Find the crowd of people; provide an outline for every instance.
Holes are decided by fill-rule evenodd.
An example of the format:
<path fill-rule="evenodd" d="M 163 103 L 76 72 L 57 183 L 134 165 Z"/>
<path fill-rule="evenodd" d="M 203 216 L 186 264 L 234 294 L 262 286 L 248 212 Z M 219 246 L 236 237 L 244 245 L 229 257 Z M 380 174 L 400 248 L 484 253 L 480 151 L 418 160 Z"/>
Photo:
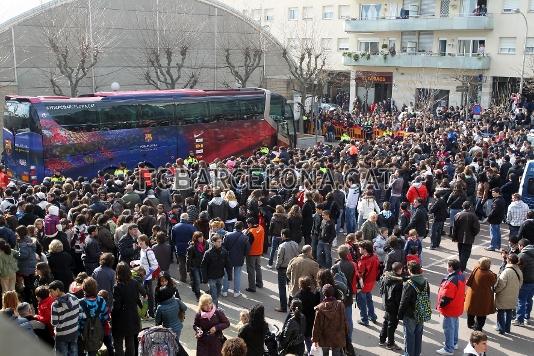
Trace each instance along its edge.
<path fill-rule="evenodd" d="M 437 119 L 425 114 L 377 114 L 369 117 L 391 129 L 396 125 L 411 127 L 416 134 L 403 138 L 388 137 L 300 149 L 279 147 L 211 162 L 178 159 L 163 170 L 149 172 L 144 164 L 130 170 L 122 164 L 115 172 L 98 172 L 96 177 L 65 178 L 58 172 L 34 186 L 9 183 L 1 189 L 0 215 L 0 279 L 2 291 L 2 315 L 55 349 L 58 355 L 95 355 L 102 347 L 111 355 L 149 355 L 157 331 L 178 355 L 186 353 L 179 340 L 184 326 L 194 328 L 197 355 L 263 355 L 265 349 L 285 354 L 306 355 L 321 349 L 334 355 L 353 355 L 353 308 L 359 309 L 358 325 L 363 328 L 382 322 L 378 345 L 412 356 L 421 355 L 422 334 L 435 306 L 443 317 L 443 346 L 437 353 L 451 356 L 459 346 L 459 317 L 466 313 L 468 327 L 474 330 L 465 349 L 465 354 L 483 355 L 488 337 L 482 332 L 488 315 L 497 312 L 499 334 L 529 323 L 534 291 L 534 215 L 519 193 L 519 182 L 528 160 L 534 157 L 532 145 L 526 140 L 527 126 L 499 110 L 487 110 L 478 121 L 464 121 L 453 117 Z M 261 268 L 276 270 L 280 304 L 276 311 L 288 315 L 277 336 L 266 322 L 264 304 L 242 312 L 238 338 L 226 339 L 223 331 L 231 325 L 220 304 L 221 298 L 238 297 L 265 287 Z M 440 249 L 443 234 L 458 245 L 458 258 L 447 261 L 447 274 L 440 285 L 437 301 L 430 301 L 430 286 L 425 277 L 423 239 L 430 237 L 429 249 Z M 479 244 L 480 225 L 488 223 L 492 242 L 487 250 L 503 254 L 499 273 L 493 273 L 490 259 L 482 257 L 471 271 L 467 268 L 473 244 Z M 180 294 L 191 292 L 199 302 L 195 316 L 188 317 Z M 379 322 L 372 297 L 378 293 L 383 299 L 384 320 Z M 404 333 L 402 349 L 395 340 L 395 332 L 401 320 Z M 182 187 L 176 177 L 185 172 L 192 186 Z M 141 331 L 141 321 L 160 327 Z M 509 236 L 502 238 L 502 224 L 508 224 Z M 247 275 L 247 288 L 240 287 L 244 270 Z"/>

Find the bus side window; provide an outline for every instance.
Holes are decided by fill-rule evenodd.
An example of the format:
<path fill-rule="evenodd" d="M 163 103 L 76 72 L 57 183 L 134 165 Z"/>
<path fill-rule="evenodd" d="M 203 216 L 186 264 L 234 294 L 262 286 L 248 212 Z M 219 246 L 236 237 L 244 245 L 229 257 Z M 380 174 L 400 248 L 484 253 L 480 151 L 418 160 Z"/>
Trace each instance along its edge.
<path fill-rule="evenodd" d="M 247 120 L 262 119 L 265 107 L 263 98 L 249 99 L 247 98 L 239 101 L 241 109 L 241 120 Z"/>
<path fill-rule="evenodd" d="M 210 112 L 211 122 L 218 121 L 233 121 L 241 119 L 241 114 L 239 102 L 232 100 L 227 100 L 223 99 L 210 102 Z"/>
<path fill-rule="evenodd" d="M 138 127 L 138 115 L 137 111 L 138 109 L 138 105 L 128 104 L 118 104 L 112 105 L 100 111 L 100 130 L 114 130 L 135 128 Z"/>
<path fill-rule="evenodd" d="M 56 112 L 54 111 L 49 111 L 50 116 L 63 128 L 69 131 L 78 132 L 88 132 L 92 131 L 99 130 L 97 111 L 93 109 L 75 109 L 71 110 L 65 110 Z"/>
<path fill-rule="evenodd" d="M 169 126 L 174 124 L 174 109 L 175 105 L 171 103 L 149 103 L 140 105 L 139 122 L 139 127 Z"/>
<path fill-rule="evenodd" d="M 208 108 L 206 102 L 179 102 L 176 109 L 176 114 L 178 122 L 182 125 L 194 124 L 199 123 L 205 122 L 208 117 Z"/>

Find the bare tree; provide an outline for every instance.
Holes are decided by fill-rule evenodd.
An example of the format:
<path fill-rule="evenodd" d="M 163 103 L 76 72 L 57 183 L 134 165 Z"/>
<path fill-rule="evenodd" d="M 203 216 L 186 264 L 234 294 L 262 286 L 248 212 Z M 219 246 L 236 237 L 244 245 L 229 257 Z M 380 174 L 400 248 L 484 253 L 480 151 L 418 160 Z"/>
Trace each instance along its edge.
<path fill-rule="evenodd" d="M 282 52 L 282 56 L 288 66 L 291 77 L 297 90 L 300 94 L 300 101 L 298 104 L 300 107 L 300 133 L 304 132 L 303 122 L 302 118 L 305 107 L 306 99 L 310 93 L 314 98 L 318 92 L 317 90 L 327 78 L 325 74 L 326 56 L 324 51 L 316 40 L 312 37 L 302 37 L 297 39 L 292 43 L 288 42 Z"/>
<path fill-rule="evenodd" d="M 49 50 L 54 69 L 49 72 L 49 81 L 51 88 L 56 95 L 64 95 L 64 83 L 68 88 L 68 94 L 73 97 L 78 95 L 81 82 L 90 75 L 104 53 L 112 47 L 115 37 L 110 34 L 109 28 L 101 22 L 105 17 L 103 7 L 92 6 L 90 1 L 85 8 L 83 2 L 76 2 L 69 4 L 65 4 L 57 8 L 53 13 L 51 17 L 47 17 L 42 25 L 44 41 Z M 97 5 L 94 1 L 92 5 Z"/>
<path fill-rule="evenodd" d="M 192 10 L 187 8 L 182 3 L 173 8 L 164 8 L 165 11 L 157 9 L 155 13 L 156 21 L 148 24 L 151 28 L 143 39 L 144 49 L 143 55 L 146 62 L 146 68 L 142 73 L 142 78 L 148 84 L 158 89 L 194 88 L 200 79 L 202 66 L 195 63 L 198 59 L 192 46 L 198 38 L 204 25 L 195 23 L 192 14 Z"/>
<path fill-rule="evenodd" d="M 524 78 L 524 82 L 523 89 L 525 93 L 530 94 L 534 94 L 534 58 L 531 56 L 528 57 L 527 67 L 525 71 Z"/>
<path fill-rule="evenodd" d="M 444 101 L 448 101 L 448 96 L 446 91 L 439 89 L 443 80 L 443 75 L 439 70 L 428 73 L 423 69 L 421 69 L 409 80 L 407 85 L 409 89 L 404 92 L 403 99 L 405 103 L 414 100 L 416 110 L 428 115 L 433 115 L 435 107 L 439 105 Z"/>
<path fill-rule="evenodd" d="M 223 48 L 225 65 L 233 76 L 240 87 L 246 87 L 251 76 L 262 64 L 264 52 L 260 45 L 258 45 L 252 41 L 240 44 L 239 47 L 234 49 L 229 46 Z"/>

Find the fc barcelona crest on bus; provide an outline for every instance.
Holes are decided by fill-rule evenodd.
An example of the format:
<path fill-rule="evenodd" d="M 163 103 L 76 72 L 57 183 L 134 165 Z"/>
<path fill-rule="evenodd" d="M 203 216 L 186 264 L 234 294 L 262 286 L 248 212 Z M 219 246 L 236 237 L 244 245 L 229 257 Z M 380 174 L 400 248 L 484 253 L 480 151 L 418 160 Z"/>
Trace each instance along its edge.
<path fill-rule="evenodd" d="M 145 133 L 145 134 L 144 138 L 145 142 L 151 142 L 153 139 L 152 133 L 148 132 L 150 133 Z"/>

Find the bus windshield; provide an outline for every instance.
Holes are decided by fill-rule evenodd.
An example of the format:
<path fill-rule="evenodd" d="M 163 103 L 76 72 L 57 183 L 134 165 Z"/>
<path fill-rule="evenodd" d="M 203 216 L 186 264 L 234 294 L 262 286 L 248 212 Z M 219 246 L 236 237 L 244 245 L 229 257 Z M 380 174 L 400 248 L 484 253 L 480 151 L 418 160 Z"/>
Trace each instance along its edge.
<path fill-rule="evenodd" d="M 8 130 L 14 135 L 21 133 L 30 132 L 31 123 L 30 116 L 30 103 L 26 102 L 7 101 L 5 105 L 4 118 L 4 127 Z"/>

